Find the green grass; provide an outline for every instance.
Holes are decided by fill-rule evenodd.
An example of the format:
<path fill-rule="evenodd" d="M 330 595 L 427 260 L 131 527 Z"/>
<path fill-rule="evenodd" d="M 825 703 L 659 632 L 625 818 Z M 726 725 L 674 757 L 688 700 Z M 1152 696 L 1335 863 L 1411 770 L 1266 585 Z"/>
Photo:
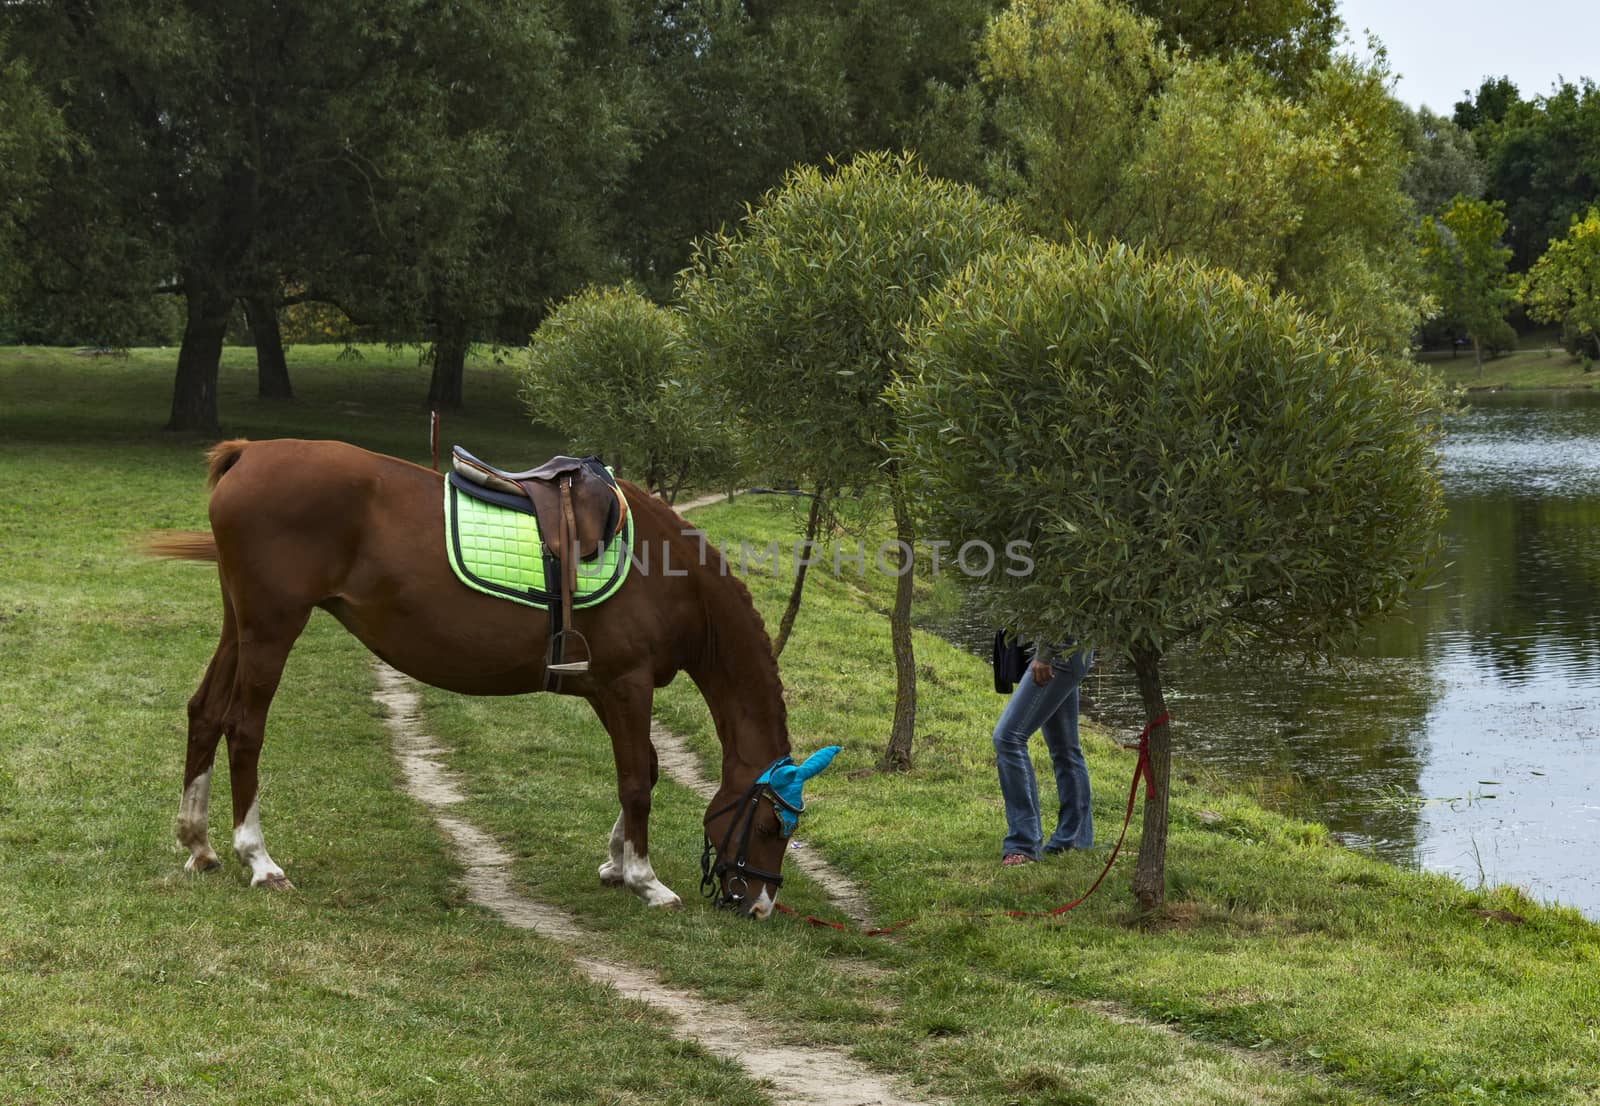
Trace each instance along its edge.
<path fill-rule="evenodd" d="M 879 919 L 918 918 L 895 943 L 810 929 L 791 920 L 726 931 L 693 907 L 680 917 L 654 917 L 592 879 L 615 808 L 605 737 L 584 706 L 541 696 L 519 705 L 427 694 L 427 718 L 473 786 L 472 814 L 526 855 L 518 874 L 542 896 L 576 910 L 679 983 L 744 999 L 753 1010 L 783 1009 L 801 1038 L 853 1045 L 864 1058 L 914 1074 L 938 1092 L 977 1102 L 1587 1102 L 1600 1091 L 1595 1042 L 1600 1026 L 1600 931 L 1573 911 L 1538 907 L 1511 891 L 1470 891 L 1444 877 L 1405 872 L 1334 846 L 1323 828 L 1269 814 L 1240 796 L 1180 785 L 1174 799 L 1167 914 L 1141 928 L 1127 888 L 1131 857 L 1087 904 L 1056 923 L 977 918 L 1004 909 L 1047 910 L 1076 896 L 1100 869 L 1121 816 L 1133 759 L 1102 734 L 1089 736 L 1100 846 L 1090 854 L 1009 870 L 996 864 L 1003 826 L 988 737 L 1000 705 L 982 663 L 925 634 L 917 638 L 920 690 L 916 771 L 901 777 L 867 772 L 887 735 L 894 685 L 885 622 L 886 582 L 813 577 L 783 665 L 792 733 L 800 750 L 838 742 L 846 751 L 809 789 L 802 835 L 869 889 Z M 682 893 L 694 889 L 700 804 L 664 782 L 651 840 L 659 874 Z M 793 523 L 784 505 L 754 498 L 704 509 L 694 520 L 717 540 L 763 544 Z M 680 679 L 658 696 L 657 715 L 693 740 L 709 773 L 717 762 L 709 718 L 691 684 Z M 1102 1001 L 1181 1030 L 1181 1039 L 1108 1023 L 1085 1007 Z M 758 577 L 750 582 L 770 624 L 786 595 L 786 580 Z M 888 971 L 867 988 L 833 966 L 841 959 L 869 959 Z M 786 902 L 832 918 L 816 891 L 796 879 L 785 885 Z M 1266 1062 L 1254 1065 L 1193 1042 L 1238 1045 Z M 1487 920 L 1472 911 L 1508 909 L 1527 919 L 1521 926 Z"/>
<path fill-rule="evenodd" d="M 665 1018 L 583 978 L 562 946 L 505 927 L 465 902 L 445 847 L 425 811 L 399 791 L 365 651 L 329 619 L 318 614 L 293 656 L 268 728 L 263 795 L 267 838 L 302 887 L 288 896 L 250 892 L 236 863 L 213 877 L 185 877 L 172 829 L 181 780 L 185 705 L 214 646 L 220 608 L 209 567 L 150 562 L 131 552 L 130 539 L 148 528 L 204 526 L 204 471 L 194 442 L 158 432 L 167 370 L 154 355 L 119 361 L 27 352 L 0 356 L 0 782 L 0 1099 L 11 1104 L 212 1103 L 748 1103 L 761 1093 L 739 1069 L 671 1036 Z M 226 374 L 224 408 L 231 430 L 258 434 L 293 427 L 399 448 L 420 436 L 383 420 L 406 413 L 427 377 L 393 370 L 403 398 L 370 384 L 392 370 L 307 364 L 294 412 L 252 410 L 238 372 Z M 489 440 L 529 458 L 549 444 L 528 427 L 515 435 L 502 380 L 475 372 L 468 388 L 496 417 L 457 420 L 467 442 Z M 213 842 L 226 846 L 231 806 L 220 773 L 212 809 Z M 362 422 L 332 405 L 350 401 L 376 413 Z"/>
<path fill-rule="evenodd" d="M 1420 359 L 1434 367 L 1447 385 L 1454 390 L 1600 388 L 1600 371 L 1586 371 L 1583 361 L 1570 355 L 1559 347 L 1538 349 L 1522 349 L 1485 360 L 1480 373 L 1470 350 L 1453 358 L 1447 353 L 1423 354 Z"/>
<path fill-rule="evenodd" d="M 652 860 L 687 908 L 657 913 L 594 880 L 617 804 L 608 742 L 584 703 L 561 698 L 473 699 L 426 691 L 425 716 L 472 796 L 463 813 L 507 841 L 523 888 L 580 916 L 600 949 L 779 1025 L 790 1040 L 833 1044 L 961 1103 L 1585 1103 L 1600 1097 L 1600 933 L 1576 914 L 1391 868 L 1331 845 L 1321 828 L 1268 814 L 1236 794 L 1180 784 L 1174 799 L 1168 915 L 1141 929 L 1130 908 L 1127 859 L 1087 905 L 1054 923 L 975 918 L 974 913 L 1055 907 L 1088 884 L 1106 851 L 1007 870 L 995 863 L 1002 823 L 988 737 L 1000 705 L 982 664 L 923 634 L 916 772 L 898 777 L 867 772 L 887 734 L 893 683 L 885 624 L 886 582 L 814 574 L 783 668 L 796 748 L 843 743 L 837 764 L 809 786 L 802 836 L 866 887 L 880 919 L 919 916 L 894 942 L 811 928 L 788 918 L 752 926 L 695 899 L 702 802 L 663 780 L 652 822 Z M 173 354 L 139 351 L 126 361 L 29 350 L 0 351 L 0 886 L 0 1103 L 240 1102 L 784 1102 L 783 1094 L 671 1037 L 661 1016 L 585 981 L 562 948 L 467 905 L 429 815 L 399 790 L 364 650 L 321 614 L 296 649 L 269 721 L 261 801 L 268 844 L 301 890 L 289 896 L 250 891 L 236 862 L 212 877 L 185 877 L 171 831 L 180 784 L 184 706 L 214 645 L 219 605 L 209 568 L 143 561 L 128 544 L 147 528 L 203 526 L 205 496 L 197 440 L 163 433 Z M 221 413 L 229 434 L 331 436 L 425 460 L 424 375 L 405 355 L 334 364 L 297 351 L 295 404 L 258 403 L 247 351 L 229 351 Z M 536 459 L 554 445 L 520 418 L 506 374 L 478 365 L 451 438 L 505 463 Z M 758 498 L 705 509 L 695 520 L 715 537 L 764 543 L 793 524 L 781 504 Z M 1089 735 L 1099 837 L 1106 844 L 1120 818 L 1132 759 L 1103 735 Z M 683 678 L 657 696 L 658 714 L 715 764 L 707 713 Z M 783 901 L 834 918 L 816 887 L 792 871 Z M 225 847 L 231 808 L 220 769 L 213 800 L 213 844 Z M 770 624 L 787 593 L 786 579 L 750 581 Z M 1524 925 L 1485 921 L 1476 909 L 1512 909 Z M 1168 1028 L 1114 1021 L 1107 1009 Z"/>

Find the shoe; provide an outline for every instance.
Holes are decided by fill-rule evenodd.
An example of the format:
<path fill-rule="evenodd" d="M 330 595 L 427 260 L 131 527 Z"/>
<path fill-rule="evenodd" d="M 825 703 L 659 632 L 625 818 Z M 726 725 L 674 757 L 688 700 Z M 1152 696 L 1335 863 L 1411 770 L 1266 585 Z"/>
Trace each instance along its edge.
<path fill-rule="evenodd" d="M 1061 855 L 1072 851 L 1072 846 L 1063 846 L 1059 847 L 1053 846 L 1046 846 L 1043 851 L 1049 855 Z"/>
<path fill-rule="evenodd" d="M 1015 866 L 1034 862 L 1034 858 L 1018 853 L 1006 854 L 1001 861 L 1002 866 Z"/>

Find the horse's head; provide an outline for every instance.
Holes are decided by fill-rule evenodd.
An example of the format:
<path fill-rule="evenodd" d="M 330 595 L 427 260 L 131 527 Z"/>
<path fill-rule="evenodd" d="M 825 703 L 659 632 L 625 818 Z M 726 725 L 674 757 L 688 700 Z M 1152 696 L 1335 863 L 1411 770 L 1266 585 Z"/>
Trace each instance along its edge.
<path fill-rule="evenodd" d="M 705 813 L 705 840 L 702 858 L 702 892 L 720 905 L 763 921 L 772 913 L 782 881 L 781 867 L 789 840 L 804 808 L 802 789 L 804 782 L 822 771 L 840 750 L 839 745 L 819 750 L 798 766 L 786 755 L 774 762 L 731 801 L 718 803 L 726 797 L 720 791 Z"/>

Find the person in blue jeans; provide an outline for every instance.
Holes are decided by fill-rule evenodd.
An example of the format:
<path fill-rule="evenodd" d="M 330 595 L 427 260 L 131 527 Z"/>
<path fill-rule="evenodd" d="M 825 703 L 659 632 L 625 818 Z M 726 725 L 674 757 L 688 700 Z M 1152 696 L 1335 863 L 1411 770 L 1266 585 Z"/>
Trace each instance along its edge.
<path fill-rule="evenodd" d="M 1009 866 L 1039 860 L 1041 852 L 1056 853 L 1093 846 L 1089 775 L 1079 742 L 1078 725 L 1079 685 L 1093 663 L 1093 649 L 1064 652 L 1061 648 L 1046 644 L 1037 646 L 993 732 L 993 744 L 1008 828 L 1002 847 L 1002 864 Z M 1048 841 L 1043 841 L 1036 778 L 1027 747 L 1033 734 L 1042 730 L 1052 761 L 1059 805 L 1055 828 Z"/>

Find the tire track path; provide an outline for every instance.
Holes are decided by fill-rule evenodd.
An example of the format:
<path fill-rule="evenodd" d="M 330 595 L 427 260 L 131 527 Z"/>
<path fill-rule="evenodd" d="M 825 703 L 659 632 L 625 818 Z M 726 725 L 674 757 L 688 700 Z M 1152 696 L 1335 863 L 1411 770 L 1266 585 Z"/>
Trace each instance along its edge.
<path fill-rule="evenodd" d="M 781 1094 L 783 1102 L 819 1106 L 933 1106 L 943 1100 L 905 1097 L 885 1076 L 836 1049 L 778 1043 L 778 1030 L 753 1019 L 746 1011 L 667 986 L 650 973 L 575 950 L 572 962 L 591 979 L 607 984 L 624 996 L 672 1014 L 675 1034 L 743 1067 L 751 1076 Z M 421 728 L 418 697 L 409 678 L 378 661 L 375 699 L 385 708 L 387 725 L 408 793 L 428 807 L 463 867 L 460 879 L 471 901 L 493 912 L 505 923 L 575 947 L 588 944 L 593 937 L 571 914 L 518 893 L 510 876 L 513 859 L 494 837 L 449 810 L 466 799 L 453 775 L 440 762 L 446 751 Z"/>

